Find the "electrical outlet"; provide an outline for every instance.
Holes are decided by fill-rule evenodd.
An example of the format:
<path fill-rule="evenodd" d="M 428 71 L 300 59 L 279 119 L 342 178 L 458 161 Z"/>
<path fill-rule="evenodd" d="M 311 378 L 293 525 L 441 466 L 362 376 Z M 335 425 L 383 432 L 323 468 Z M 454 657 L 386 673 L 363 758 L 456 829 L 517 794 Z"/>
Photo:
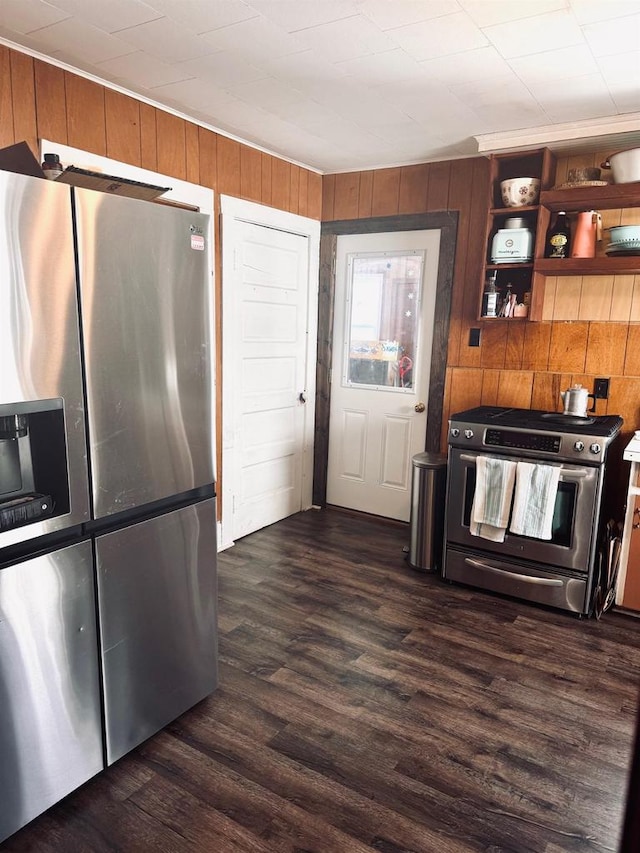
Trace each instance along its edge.
<path fill-rule="evenodd" d="M 469 333 L 469 347 L 480 347 L 480 328 L 470 328 Z"/>
<path fill-rule="evenodd" d="M 596 378 L 594 381 L 594 397 L 597 399 L 607 399 L 609 395 L 609 378 Z"/>

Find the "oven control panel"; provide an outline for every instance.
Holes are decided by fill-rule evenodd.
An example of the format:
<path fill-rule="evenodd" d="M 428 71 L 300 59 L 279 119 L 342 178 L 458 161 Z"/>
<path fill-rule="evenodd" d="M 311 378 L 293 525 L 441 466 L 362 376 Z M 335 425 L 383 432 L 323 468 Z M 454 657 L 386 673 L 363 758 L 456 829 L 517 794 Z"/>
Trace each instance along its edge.
<path fill-rule="evenodd" d="M 507 431 L 489 428 L 485 433 L 484 443 L 488 446 L 536 451 L 547 453 L 559 453 L 561 446 L 561 437 L 557 435 L 514 431 Z"/>

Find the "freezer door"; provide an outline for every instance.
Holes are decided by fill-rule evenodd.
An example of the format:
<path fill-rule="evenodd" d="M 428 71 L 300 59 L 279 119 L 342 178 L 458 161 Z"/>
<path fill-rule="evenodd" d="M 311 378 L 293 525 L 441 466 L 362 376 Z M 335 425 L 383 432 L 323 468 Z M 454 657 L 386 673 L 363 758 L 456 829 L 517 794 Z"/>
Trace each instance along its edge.
<path fill-rule="evenodd" d="M 0 570 L 0 792 L 0 842 L 104 768 L 103 756 L 92 553 L 91 543 L 81 543 Z"/>
<path fill-rule="evenodd" d="M 215 500 L 211 499 L 99 537 L 96 542 L 100 629 L 102 644 L 107 760 L 111 764 L 213 691 L 217 685 Z"/>
<path fill-rule="evenodd" d="M 98 519 L 213 482 L 212 348 L 211 344 L 212 288 L 209 259 L 210 218 L 205 215 L 86 190 L 75 190 L 77 217 L 82 319 L 86 360 L 90 445 L 95 515 Z"/>
<path fill-rule="evenodd" d="M 0 548 L 80 523 L 89 518 L 89 495 L 77 301 L 70 188 L 49 181 L 0 171 L 0 416 L 3 426 L 0 437 L 0 502 L 11 501 L 30 492 L 51 493 L 56 504 L 54 517 L 15 528 L 0 530 Z M 18 440 L 9 439 L 3 425 L 14 419 L 25 418 L 26 434 Z"/>

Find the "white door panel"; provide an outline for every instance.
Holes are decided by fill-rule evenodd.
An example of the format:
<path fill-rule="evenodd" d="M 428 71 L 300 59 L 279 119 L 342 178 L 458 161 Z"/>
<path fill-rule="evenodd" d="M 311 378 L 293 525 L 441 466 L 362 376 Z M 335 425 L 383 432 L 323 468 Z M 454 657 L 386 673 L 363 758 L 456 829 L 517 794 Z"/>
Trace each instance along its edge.
<path fill-rule="evenodd" d="M 313 406 L 300 401 L 300 394 L 313 401 L 313 384 L 308 380 L 316 365 L 309 365 L 309 331 L 315 336 L 316 297 L 309 285 L 318 267 L 313 263 L 310 234 L 279 229 L 227 214 L 243 203 L 223 198 L 224 352 L 223 403 L 224 441 L 223 472 L 223 540 L 234 540 L 310 505 L 310 435 L 313 429 Z M 243 207 L 260 218 L 268 216 L 267 209 L 246 202 Z M 292 216 L 287 221 L 307 223 L 303 218 Z"/>
<path fill-rule="evenodd" d="M 327 492 L 327 503 L 400 520 L 409 521 L 412 455 L 424 450 L 427 412 L 416 411 L 416 404 L 427 402 L 439 251 L 440 231 L 416 231 L 339 236 L 337 242 L 336 281 Z"/>

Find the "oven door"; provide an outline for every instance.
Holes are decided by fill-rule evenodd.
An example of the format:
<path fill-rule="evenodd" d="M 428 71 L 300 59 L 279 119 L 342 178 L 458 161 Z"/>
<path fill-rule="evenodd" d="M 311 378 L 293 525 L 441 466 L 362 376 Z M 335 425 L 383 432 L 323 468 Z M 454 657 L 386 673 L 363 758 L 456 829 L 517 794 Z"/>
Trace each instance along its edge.
<path fill-rule="evenodd" d="M 551 541 L 517 535 L 507 531 L 503 543 L 495 542 L 470 534 L 471 511 L 476 479 L 476 460 L 480 453 L 452 448 L 449 455 L 449 475 L 447 493 L 446 542 L 500 556 L 587 573 L 592 563 L 595 546 L 594 528 L 599 509 L 601 486 L 600 467 L 562 463 L 553 520 Z M 519 461 L 516 457 L 491 454 L 497 458 Z"/>

